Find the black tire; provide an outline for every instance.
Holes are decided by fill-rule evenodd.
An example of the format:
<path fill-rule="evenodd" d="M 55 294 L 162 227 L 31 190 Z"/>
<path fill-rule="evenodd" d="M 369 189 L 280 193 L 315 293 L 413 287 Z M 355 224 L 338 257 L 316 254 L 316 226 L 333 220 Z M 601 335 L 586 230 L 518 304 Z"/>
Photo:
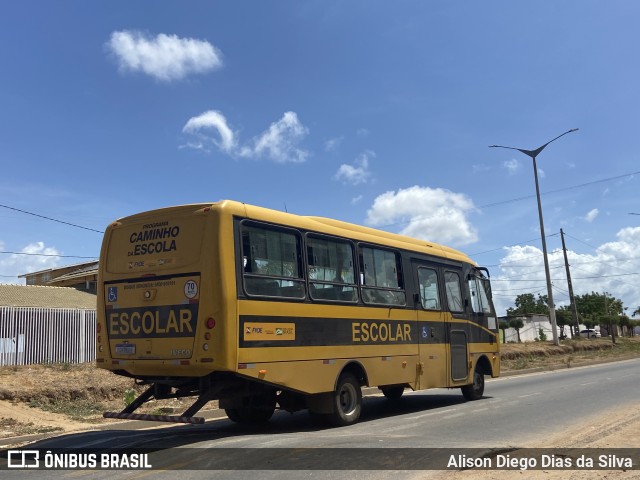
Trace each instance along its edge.
<path fill-rule="evenodd" d="M 243 423 L 242 416 L 237 408 L 229 408 L 224 410 L 228 418 L 232 421 L 236 423 Z"/>
<path fill-rule="evenodd" d="M 328 419 L 334 426 L 345 426 L 353 424 L 357 422 L 360 416 L 362 407 L 362 394 L 360 384 L 356 377 L 350 373 L 343 373 L 339 378 L 332 400 L 333 412 L 328 415 Z"/>
<path fill-rule="evenodd" d="M 390 386 L 388 387 L 380 387 L 383 394 L 387 399 L 394 400 L 401 398 L 403 394 L 405 387 L 403 386 Z"/>
<path fill-rule="evenodd" d="M 258 409 L 250 409 L 246 407 L 239 408 L 235 408 L 225 409 L 228 418 L 236 423 L 243 423 L 247 424 L 252 423 L 264 423 L 270 420 L 273 415 L 275 408 L 274 410 Z"/>
<path fill-rule="evenodd" d="M 256 398 L 248 397 L 244 398 L 242 406 L 224 409 L 228 418 L 235 423 L 263 423 L 268 421 L 273 416 L 276 405 L 276 400 L 275 391 L 266 398 Z"/>
<path fill-rule="evenodd" d="M 471 401 L 477 400 L 483 398 L 484 389 L 485 385 L 484 374 L 479 371 L 477 367 L 474 371 L 473 380 L 472 384 L 461 387 L 462 394 L 466 400 Z"/>

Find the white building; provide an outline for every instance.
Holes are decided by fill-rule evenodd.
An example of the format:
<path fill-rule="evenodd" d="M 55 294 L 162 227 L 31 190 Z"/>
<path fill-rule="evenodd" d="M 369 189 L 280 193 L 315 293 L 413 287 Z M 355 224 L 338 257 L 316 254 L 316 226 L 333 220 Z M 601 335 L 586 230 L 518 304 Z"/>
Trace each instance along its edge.
<path fill-rule="evenodd" d="M 547 315 L 537 314 L 528 314 L 515 317 L 500 317 L 500 321 L 508 321 L 514 318 L 518 318 L 523 321 L 524 325 L 520 330 L 520 341 L 525 342 L 540 340 L 540 332 L 542 331 L 547 340 L 553 340 L 553 333 L 551 324 Z M 518 342 L 518 332 L 512 328 L 505 329 L 505 337 L 502 343 Z M 572 332 L 570 326 L 564 326 L 564 336 L 561 327 L 558 327 L 558 338 L 572 338 Z"/>

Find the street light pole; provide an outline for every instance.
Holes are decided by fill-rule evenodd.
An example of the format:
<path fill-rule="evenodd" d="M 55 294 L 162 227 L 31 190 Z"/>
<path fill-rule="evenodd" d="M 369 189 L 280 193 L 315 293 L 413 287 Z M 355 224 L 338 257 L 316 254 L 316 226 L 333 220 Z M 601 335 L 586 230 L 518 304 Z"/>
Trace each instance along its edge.
<path fill-rule="evenodd" d="M 579 130 L 576 128 L 567 131 L 534 150 L 529 150 L 513 147 L 498 145 L 491 145 L 490 148 L 502 148 L 520 151 L 531 158 L 533 162 L 533 166 L 535 182 L 538 209 L 542 244 L 545 271 L 546 277 L 548 301 L 550 323 L 552 324 L 553 341 L 555 345 L 559 345 L 556 320 L 555 311 L 547 251 L 545 234 L 538 179 L 536 158 L 549 144 L 567 134 Z"/>

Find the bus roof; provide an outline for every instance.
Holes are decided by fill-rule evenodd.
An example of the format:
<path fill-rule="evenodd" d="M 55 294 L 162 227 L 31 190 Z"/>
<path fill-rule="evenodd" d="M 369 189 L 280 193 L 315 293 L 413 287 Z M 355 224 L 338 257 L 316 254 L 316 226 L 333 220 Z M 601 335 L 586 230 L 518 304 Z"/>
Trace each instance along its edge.
<path fill-rule="evenodd" d="M 407 236 L 329 218 L 314 216 L 304 216 L 247 204 L 231 200 L 222 200 L 218 202 L 193 204 L 162 208 L 157 210 L 144 212 L 119 219 L 117 223 L 127 223 L 131 221 L 139 221 L 146 217 L 152 217 L 161 212 L 169 216 L 172 212 L 185 214 L 190 211 L 202 211 L 207 208 L 218 210 L 225 214 L 294 227 L 366 242 L 385 245 L 395 248 L 420 252 L 429 255 L 451 259 L 471 264 L 476 265 L 467 255 L 458 250 L 435 243 Z"/>

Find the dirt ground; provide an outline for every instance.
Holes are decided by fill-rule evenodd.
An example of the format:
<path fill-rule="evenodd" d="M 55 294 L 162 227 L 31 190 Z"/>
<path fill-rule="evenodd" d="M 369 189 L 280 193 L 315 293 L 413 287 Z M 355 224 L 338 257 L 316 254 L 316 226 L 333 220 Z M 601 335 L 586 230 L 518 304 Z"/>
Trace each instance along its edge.
<path fill-rule="evenodd" d="M 92 363 L 80 365 L 36 365 L 0 368 L 0 439 L 40 433 L 63 433 L 90 429 L 101 423 L 113 423 L 114 420 L 101 418 L 104 411 L 121 411 L 125 406 L 125 395 L 128 390 L 142 391 L 142 387 L 135 386 L 133 379 L 115 375 L 108 371 L 96 368 Z M 147 413 L 156 412 L 162 409 L 162 413 L 169 413 L 184 408 L 191 399 L 183 401 L 173 399 L 160 402 L 150 402 L 137 411 Z"/>

